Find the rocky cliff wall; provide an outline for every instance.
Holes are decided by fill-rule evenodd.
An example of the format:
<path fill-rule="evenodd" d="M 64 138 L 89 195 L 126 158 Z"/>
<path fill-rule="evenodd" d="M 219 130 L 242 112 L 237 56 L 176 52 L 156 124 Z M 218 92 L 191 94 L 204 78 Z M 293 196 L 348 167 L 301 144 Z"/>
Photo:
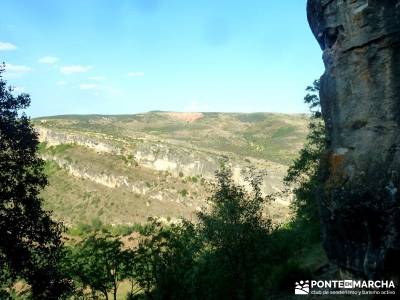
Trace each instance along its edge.
<path fill-rule="evenodd" d="M 331 261 L 358 274 L 373 278 L 398 272 L 400 256 L 399 215 L 399 197 L 398 193 L 400 168 L 400 0 L 309 0 L 307 9 L 310 26 L 323 51 L 323 59 L 326 71 L 321 78 L 320 98 L 323 116 L 326 124 L 328 141 L 328 152 L 324 160 L 322 179 L 324 183 L 319 194 L 322 220 L 322 230 L 324 246 Z"/>
<path fill-rule="evenodd" d="M 102 153 L 108 153 L 117 155 L 121 155 L 122 151 L 121 147 L 116 146 L 100 141 L 100 139 L 93 137 L 75 133 L 67 133 L 59 131 L 55 131 L 47 128 L 41 127 L 36 127 L 40 140 L 40 142 L 44 142 L 47 143 L 47 146 L 55 146 L 63 144 L 75 144 L 89 148 L 97 152 Z"/>
<path fill-rule="evenodd" d="M 201 175 L 207 178 L 212 178 L 219 165 L 218 161 L 220 157 L 199 151 L 196 151 L 182 147 L 176 147 L 172 145 L 166 145 L 160 142 L 139 140 L 135 143 L 131 143 L 121 140 L 116 141 L 112 140 L 106 140 L 107 136 L 96 137 L 94 136 L 86 136 L 81 133 L 66 132 L 58 131 L 42 127 L 36 127 L 39 134 L 40 141 L 47 143 L 47 146 L 55 146 L 63 144 L 74 144 L 86 147 L 100 153 L 106 153 L 114 155 L 119 155 L 132 156 L 139 165 L 158 171 L 168 171 L 178 176 L 181 171 L 185 176 L 194 176 Z"/>
<path fill-rule="evenodd" d="M 224 153 L 219 153 L 209 152 L 198 149 L 192 149 L 169 144 L 158 141 L 153 141 L 139 140 L 134 142 L 120 139 L 114 140 L 110 137 L 105 135 L 101 136 L 87 136 L 82 133 L 67 132 L 41 127 L 36 127 L 39 134 L 40 141 L 45 143 L 49 146 L 55 146 L 65 144 L 74 144 L 88 148 L 99 153 L 105 153 L 113 155 L 123 155 L 127 157 L 132 157 L 136 163 L 142 167 L 150 169 L 154 171 L 169 171 L 174 177 L 200 176 L 206 179 L 211 180 L 215 178 L 215 172 L 220 168 L 220 161 Z M 277 192 L 283 190 L 282 178 L 286 171 L 286 167 L 276 163 L 263 161 L 253 159 L 252 164 L 258 165 L 258 169 L 265 169 L 269 171 L 265 177 L 262 184 L 262 191 L 266 194 L 273 192 Z M 249 163 L 241 159 L 231 158 L 233 177 L 235 181 L 246 186 L 250 187 L 245 179 L 247 175 L 245 170 Z M 123 179 L 119 177 L 105 178 L 95 175 L 97 179 L 92 181 L 97 182 L 99 179 L 101 184 L 114 186 L 123 184 Z M 74 175 L 74 167 L 69 166 L 69 162 L 60 162 L 56 156 L 48 156 L 47 159 L 52 160 L 65 169 L 72 175 Z M 83 176 L 87 179 L 91 180 L 91 176 Z M 283 201 L 287 205 L 289 201 Z M 86 166 L 85 171 L 90 167 Z"/>

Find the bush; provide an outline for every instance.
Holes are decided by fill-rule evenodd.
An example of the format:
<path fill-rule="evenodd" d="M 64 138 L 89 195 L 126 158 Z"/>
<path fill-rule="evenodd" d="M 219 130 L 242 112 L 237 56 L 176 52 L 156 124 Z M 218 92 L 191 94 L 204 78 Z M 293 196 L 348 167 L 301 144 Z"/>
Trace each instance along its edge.
<path fill-rule="evenodd" d="M 188 191 L 186 189 L 182 189 L 184 190 L 179 191 L 179 193 L 182 197 L 186 197 L 188 195 Z"/>

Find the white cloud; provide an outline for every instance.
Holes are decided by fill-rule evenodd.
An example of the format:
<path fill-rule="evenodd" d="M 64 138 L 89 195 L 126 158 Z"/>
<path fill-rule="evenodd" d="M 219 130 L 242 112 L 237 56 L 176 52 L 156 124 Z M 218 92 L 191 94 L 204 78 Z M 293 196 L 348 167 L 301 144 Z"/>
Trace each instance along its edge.
<path fill-rule="evenodd" d="M 8 42 L 0 42 L 0 51 L 6 51 L 15 50 L 18 48 L 15 45 Z"/>
<path fill-rule="evenodd" d="M 61 73 L 65 74 L 82 73 L 89 71 L 92 67 L 90 66 L 72 65 L 70 66 L 65 66 L 60 68 Z"/>
<path fill-rule="evenodd" d="M 101 87 L 100 86 L 96 84 L 84 83 L 85 84 L 80 84 L 79 87 L 81 90 L 97 90 Z"/>
<path fill-rule="evenodd" d="M 39 63 L 46 64 L 53 64 L 60 60 L 59 59 L 58 57 L 50 56 L 46 56 L 44 57 L 43 57 L 39 59 L 38 60 Z"/>
<path fill-rule="evenodd" d="M 90 77 L 89 79 L 95 81 L 103 81 L 107 78 L 104 76 L 92 76 L 94 77 Z"/>
<path fill-rule="evenodd" d="M 29 67 L 24 65 L 20 65 L 6 64 L 5 67 L 6 75 L 21 75 L 30 72 L 32 69 Z"/>
<path fill-rule="evenodd" d="M 140 71 L 141 72 L 129 72 L 128 75 L 130 77 L 142 77 L 146 74 L 145 73 Z"/>
<path fill-rule="evenodd" d="M 64 80 L 61 80 L 57 82 L 57 85 L 64 86 L 68 84 L 68 82 Z"/>

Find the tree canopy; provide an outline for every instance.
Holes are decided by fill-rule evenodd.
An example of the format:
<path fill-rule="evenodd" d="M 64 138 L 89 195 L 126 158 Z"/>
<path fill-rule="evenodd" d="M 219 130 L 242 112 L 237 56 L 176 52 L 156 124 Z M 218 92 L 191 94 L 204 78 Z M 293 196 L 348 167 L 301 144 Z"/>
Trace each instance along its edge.
<path fill-rule="evenodd" d="M 57 263 L 62 243 L 61 238 L 62 226 L 51 219 L 49 213 L 43 210 L 39 193 L 46 186 L 47 180 L 43 171 L 44 163 L 37 155 L 38 137 L 32 126 L 28 117 L 19 111 L 26 109 L 30 104 L 30 96 L 25 93 L 15 96 L 12 87 L 8 87 L 3 75 L 4 69 L 4 63 L 0 68 L 0 266 L 1 270 L 0 279 L 2 293 L 5 295 L 16 279 L 24 279 L 31 287 L 32 298 L 41 299 L 57 299 L 68 287 L 68 280 L 63 280 L 57 269 Z"/>

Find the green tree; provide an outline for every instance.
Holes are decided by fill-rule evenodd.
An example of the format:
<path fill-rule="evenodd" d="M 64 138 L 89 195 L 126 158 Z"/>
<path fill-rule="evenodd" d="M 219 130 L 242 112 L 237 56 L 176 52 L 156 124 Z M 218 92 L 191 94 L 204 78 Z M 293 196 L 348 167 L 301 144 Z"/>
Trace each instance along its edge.
<path fill-rule="evenodd" d="M 136 281 L 140 286 L 149 298 L 162 299 L 194 299 L 195 287 L 195 282 L 194 278 L 196 266 L 196 260 L 202 248 L 195 225 L 182 219 L 182 223 L 168 226 L 163 226 L 160 222 L 154 221 L 142 240 L 136 252 L 133 267 Z"/>
<path fill-rule="evenodd" d="M 138 277 L 139 279 L 141 275 L 143 275 L 138 272 L 139 268 L 137 268 L 137 262 L 141 261 L 137 258 L 137 251 L 129 249 L 125 250 L 124 254 L 125 258 L 125 264 L 124 262 L 122 273 L 123 271 L 123 277 L 126 279 L 130 282 L 130 290 L 127 295 L 127 300 L 133 299 L 137 299 L 142 295 L 144 290 L 143 289 L 137 279 Z"/>
<path fill-rule="evenodd" d="M 44 162 L 37 156 L 38 138 L 27 116 L 18 112 L 30 106 L 30 98 L 28 94 L 22 94 L 14 96 L 12 87 L 8 87 L 3 75 L 5 68 L 4 63 L 0 68 L 0 275 L 2 294 L 7 293 L 4 287 L 9 286 L 18 279 L 24 279 L 31 287 L 31 294 L 34 299 L 56 299 L 68 290 L 69 282 L 65 280 L 57 268 L 62 246 L 61 238 L 62 226 L 51 219 L 50 214 L 42 209 L 40 193 L 47 183 L 46 177 L 43 172 Z"/>
<path fill-rule="evenodd" d="M 256 174 L 253 170 L 247 180 L 253 191 L 247 191 L 244 187 L 234 183 L 231 170 L 226 161 L 216 175 L 217 181 L 214 188 L 214 193 L 209 199 L 210 208 L 204 210 L 198 214 L 201 234 L 209 251 L 203 266 L 203 278 L 208 279 L 204 287 L 206 291 L 211 293 L 209 298 L 228 299 L 250 299 L 265 298 L 264 281 L 267 275 L 268 263 L 268 252 L 271 246 L 269 242 L 269 236 L 273 230 L 272 222 L 263 215 L 266 198 L 262 196 L 260 186 L 262 179 L 262 174 Z"/>
<path fill-rule="evenodd" d="M 208 206 L 198 214 L 198 223 L 192 223 L 184 220 L 179 224 L 164 226 L 155 220 L 145 233 L 135 253 L 135 258 L 131 265 L 131 279 L 138 283 L 144 292 L 145 297 L 152 299 L 265 299 L 268 295 L 270 271 L 273 266 L 284 263 L 288 257 L 281 255 L 282 245 L 275 246 L 273 242 L 277 239 L 273 236 L 274 228 L 270 220 L 264 216 L 263 212 L 268 200 L 261 193 L 260 186 L 263 176 L 252 169 L 247 179 L 250 189 L 236 184 L 232 178 L 232 172 L 226 160 L 221 169 L 216 175 L 216 181 L 213 194 L 208 200 Z"/>
<path fill-rule="evenodd" d="M 319 183 L 319 170 L 322 156 L 326 148 L 325 128 L 321 113 L 320 106 L 319 91 L 320 85 L 319 80 L 315 80 L 312 85 L 306 88 L 307 93 L 303 101 L 308 104 L 311 114 L 309 125 L 309 133 L 305 144 L 301 150 L 298 158 L 292 163 L 284 180 L 287 185 L 292 188 L 295 196 L 292 206 L 295 213 L 296 223 L 300 226 L 304 226 L 310 228 L 314 237 L 318 239 L 319 235 L 319 223 L 318 204 L 316 198 L 316 194 Z"/>
<path fill-rule="evenodd" d="M 90 287 L 93 295 L 98 291 L 102 293 L 109 300 L 108 294 L 112 293 L 115 300 L 119 284 L 125 277 L 124 266 L 127 262 L 128 258 L 126 251 L 122 249 L 122 242 L 115 238 L 107 236 L 101 236 L 91 235 L 76 245 L 68 249 L 68 255 L 66 256 L 64 270 L 67 273 L 76 281 L 80 283 L 82 288 Z"/>

